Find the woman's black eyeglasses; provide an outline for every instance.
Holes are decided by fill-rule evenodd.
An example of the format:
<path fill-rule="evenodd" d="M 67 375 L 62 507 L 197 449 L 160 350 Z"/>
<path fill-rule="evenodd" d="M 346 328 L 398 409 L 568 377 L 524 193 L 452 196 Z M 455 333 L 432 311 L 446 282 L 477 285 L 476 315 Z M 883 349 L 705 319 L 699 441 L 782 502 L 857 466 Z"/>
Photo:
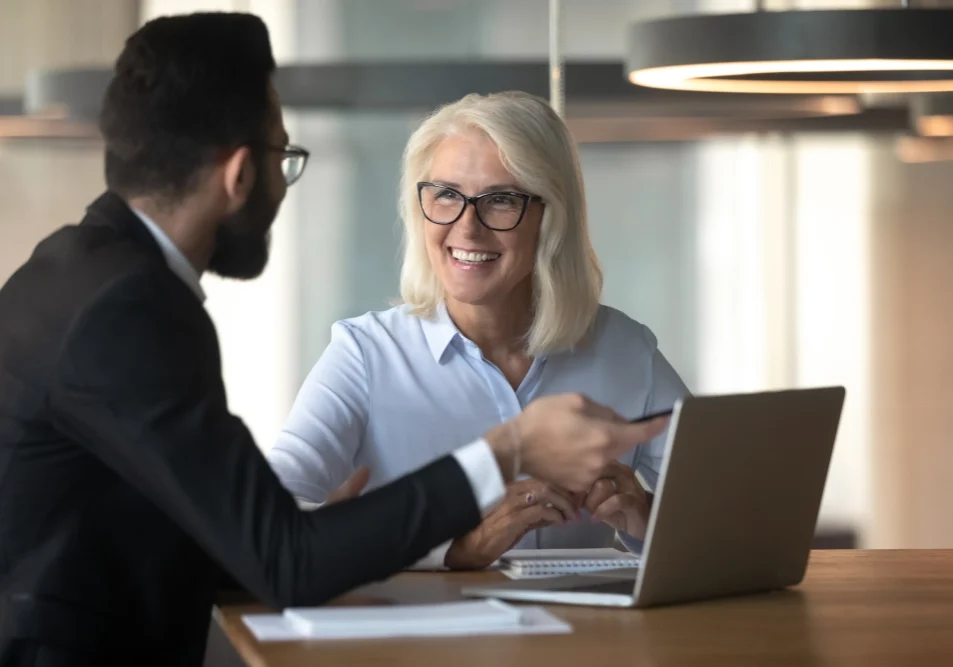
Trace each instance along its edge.
<path fill-rule="evenodd" d="M 290 144 L 282 147 L 272 146 L 267 146 L 269 150 L 282 153 L 282 161 L 281 166 L 283 175 L 287 185 L 289 186 L 293 184 L 300 178 L 304 171 L 310 154 L 308 150 L 301 147 Z"/>
<path fill-rule="evenodd" d="M 472 197 L 466 195 L 453 188 L 435 183 L 421 182 L 417 184 L 420 208 L 427 220 L 440 225 L 450 225 L 461 218 L 468 204 L 473 205 L 480 223 L 489 229 L 497 231 L 507 231 L 513 229 L 522 221 L 529 203 L 542 201 L 542 197 L 516 192 L 491 192 Z"/>

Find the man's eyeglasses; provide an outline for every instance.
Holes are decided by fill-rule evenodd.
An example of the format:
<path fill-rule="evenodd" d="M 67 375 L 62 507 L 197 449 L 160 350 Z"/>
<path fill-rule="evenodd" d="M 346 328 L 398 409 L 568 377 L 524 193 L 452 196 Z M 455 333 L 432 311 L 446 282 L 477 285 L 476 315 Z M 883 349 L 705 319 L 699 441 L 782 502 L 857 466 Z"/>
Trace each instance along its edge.
<path fill-rule="evenodd" d="M 293 184 L 300 178 L 304 171 L 310 154 L 308 150 L 301 147 L 290 144 L 282 147 L 268 146 L 268 150 L 282 153 L 282 159 L 281 166 L 283 175 L 287 185 L 289 186 Z"/>
<path fill-rule="evenodd" d="M 435 183 L 421 182 L 417 184 L 419 200 L 422 212 L 427 219 L 435 224 L 446 225 L 452 224 L 461 218 L 468 204 L 473 205 L 480 223 L 491 230 L 500 231 L 512 230 L 520 223 L 524 216 L 529 203 L 542 201 L 542 197 L 516 192 L 491 192 L 472 197 L 466 195 L 453 188 Z"/>

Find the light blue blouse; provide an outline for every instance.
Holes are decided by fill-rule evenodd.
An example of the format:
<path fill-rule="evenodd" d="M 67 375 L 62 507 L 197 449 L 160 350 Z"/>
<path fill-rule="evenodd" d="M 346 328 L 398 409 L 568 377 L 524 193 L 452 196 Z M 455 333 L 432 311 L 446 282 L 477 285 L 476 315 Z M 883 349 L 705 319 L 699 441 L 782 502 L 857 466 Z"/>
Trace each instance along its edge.
<path fill-rule="evenodd" d="M 615 309 L 601 305 L 591 336 L 574 351 L 536 358 L 516 392 L 496 366 L 484 359 L 478 347 L 461 334 L 442 307 L 432 321 L 417 318 L 403 306 L 334 323 L 332 340 L 302 386 L 285 427 L 267 458 L 286 487 L 301 499 L 320 503 L 361 464 L 371 469 L 370 489 L 385 484 L 481 437 L 490 428 L 517 415 L 533 398 L 567 392 L 581 393 L 629 418 L 672 407 L 675 401 L 689 391 L 658 348 L 656 338 L 648 328 Z M 615 531 L 585 516 L 579 521 L 535 530 L 522 539 L 517 548 L 611 547 Z M 620 460 L 638 470 L 650 487 L 655 488 L 665 440 L 665 432 Z M 641 542 L 625 535 L 618 536 L 633 551 L 641 550 Z"/>

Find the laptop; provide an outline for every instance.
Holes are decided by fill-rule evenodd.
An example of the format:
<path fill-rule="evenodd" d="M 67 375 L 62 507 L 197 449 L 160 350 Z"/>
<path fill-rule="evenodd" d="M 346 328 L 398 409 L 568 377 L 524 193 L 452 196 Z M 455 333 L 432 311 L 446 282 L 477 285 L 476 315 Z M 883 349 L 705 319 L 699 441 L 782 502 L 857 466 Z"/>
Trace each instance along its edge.
<path fill-rule="evenodd" d="M 675 404 L 649 521 L 640 568 L 625 573 L 602 572 L 465 587 L 461 593 L 471 597 L 489 597 L 509 600 L 598 606 L 645 607 L 783 589 L 801 583 L 807 565 L 845 395 L 842 386 L 747 394 L 687 397 Z"/>

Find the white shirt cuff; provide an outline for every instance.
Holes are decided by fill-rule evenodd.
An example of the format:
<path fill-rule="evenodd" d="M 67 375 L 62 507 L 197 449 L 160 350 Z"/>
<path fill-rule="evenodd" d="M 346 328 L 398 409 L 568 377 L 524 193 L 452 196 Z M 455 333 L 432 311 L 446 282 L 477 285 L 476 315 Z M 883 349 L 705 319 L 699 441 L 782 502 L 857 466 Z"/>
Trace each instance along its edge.
<path fill-rule="evenodd" d="M 321 508 L 325 503 L 319 502 L 315 502 L 299 496 L 294 496 L 295 500 L 298 506 L 301 511 L 313 511 Z"/>
<path fill-rule="evenodd" d="M 488 443 L 484 440 L 480 439 L 453 452 L 453 455 L 463 470 L 469 482 L 482 516 L 484 516 L 501 501 L 505 493 L 505 486 L 503 478 L 495 457 Z"/>

